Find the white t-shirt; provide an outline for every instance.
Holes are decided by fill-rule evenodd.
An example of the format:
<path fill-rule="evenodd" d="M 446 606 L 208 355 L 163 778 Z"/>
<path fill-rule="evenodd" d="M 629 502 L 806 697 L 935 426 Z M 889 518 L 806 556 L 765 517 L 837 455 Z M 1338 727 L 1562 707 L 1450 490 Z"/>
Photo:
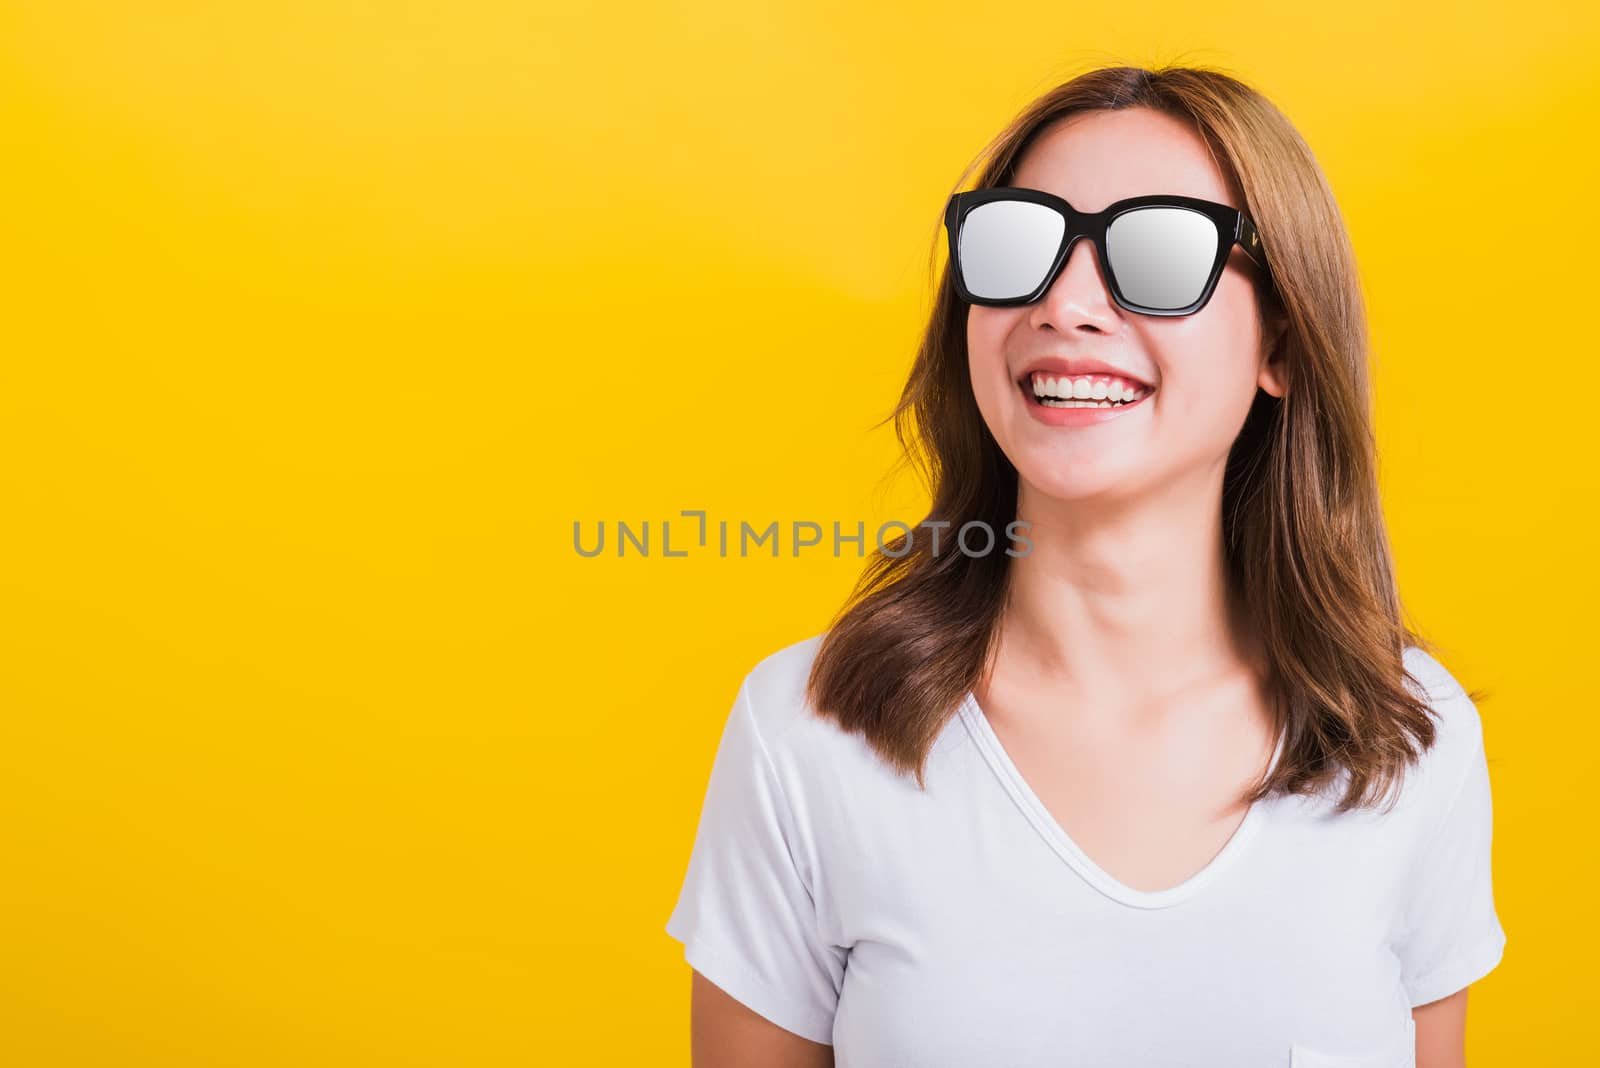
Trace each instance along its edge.
<path fill-rule="evenodd" d="M 684 884 L 666 927 L 693 968 L 763 1017 L 798 1035 L 834 1046 L 836 1068 L 1001 1068 L 1095 1066 L 1270 1068 L 1409 1068 L 1415 1064 L 1410 1008 L 1457 992 L 1498 965 L 1506 939 L 1494 907 L 1490 868 L 1491 796 L 1479 712 L 1439 661 L 1414 646 L 1404 656 L 1439 716 L 1438 740 L 1408 772 L 1395 808 L 1333 813 L 1338 787 L 1317 799 L 1278 796 L 1254 806 L 1212 863 L 1179 885 L 1155 892 L 1133 890 L 1107 874 L 1075 845 L 1023 779 L 970 694 L 929 754 L 924 792 L 881 760 L 865 741 L 812 712 L 803 691 L 821 634 L 765 657 L 742 681 L 715 756 Z"/>

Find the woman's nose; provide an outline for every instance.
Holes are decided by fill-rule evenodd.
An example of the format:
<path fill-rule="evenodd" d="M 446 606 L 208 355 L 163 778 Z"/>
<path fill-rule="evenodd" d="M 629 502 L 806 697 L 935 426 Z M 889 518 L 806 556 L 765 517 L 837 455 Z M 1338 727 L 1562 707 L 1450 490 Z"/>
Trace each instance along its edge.
<path fill-rule="evenodd" d="M 1049 325 L 1061 330 L 1069 330 L 1085 327 L 1109 332 L 1114 329 L 1119 317 L 1102 274 L 1092 241 L 1084 236 L 1075 241 L 1061 270 L 1046 292 L 1032 309 L 1033 326 L 1038 327 Z"/>

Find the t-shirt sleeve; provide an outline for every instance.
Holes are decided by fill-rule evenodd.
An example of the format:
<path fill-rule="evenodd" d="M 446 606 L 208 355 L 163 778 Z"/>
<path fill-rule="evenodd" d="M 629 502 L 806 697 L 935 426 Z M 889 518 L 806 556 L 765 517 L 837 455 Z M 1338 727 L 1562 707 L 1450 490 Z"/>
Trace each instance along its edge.
<path fill-rule="evenodd" d="M 1413 1007 L 1451 995 L 1488 974 L 1501 960 L 1506 938 L 1495 909 L 1491 869 L 1492 811 L 1490 783 L 1480 721 L 1473 709 L 1476 743 L 1464 774 L 1435 829 L 1423 840 L 1406 899 L 1406 927 L 1397 945 L 1403 983 Z"/>
<path fill-rule="evenodd" d="M 794 816 L 762 737 L 750 701 L 747 678 L 726 721 L 714 760 L 685 879 L 665 931 L 684 946 L 686 961 L 712 983 L 771 1022 L 815 1042 L 831 1044 L 834 1016 L 843 979 L 847 949 L 830 944 L 819 932 L 817 909 L 797 854 Z"/>

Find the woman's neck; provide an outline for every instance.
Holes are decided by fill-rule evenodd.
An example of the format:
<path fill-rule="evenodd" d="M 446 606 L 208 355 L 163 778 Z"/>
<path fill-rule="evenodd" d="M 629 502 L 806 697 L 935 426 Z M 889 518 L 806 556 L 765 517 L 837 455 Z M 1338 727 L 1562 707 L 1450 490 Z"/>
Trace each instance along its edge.
<path fill-rule="evenodd" d="M 1242 619 L 1228 582 L 1218 487 L 1216 493 L 1171 493 L 1110 507 L 1020 495 L 1018 518 L 1030 521 L 1031 552 L 1010 560 L 1007 603 L 1001 619 L 1000 645 L 1009 668 L 1089 699 L 1120 703 L 1158 700 L 1209 680 L 1260 666 L 1259 643 Z"/>

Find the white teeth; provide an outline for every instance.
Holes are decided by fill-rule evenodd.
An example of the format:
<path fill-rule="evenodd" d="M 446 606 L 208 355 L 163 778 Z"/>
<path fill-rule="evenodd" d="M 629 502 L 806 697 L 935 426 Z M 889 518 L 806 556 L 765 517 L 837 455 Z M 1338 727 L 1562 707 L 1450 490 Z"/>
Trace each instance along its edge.
<path fill-rule="evenodd" d="M 1031 378 L 1033 394 L 1040 403 L 1052 407 L 1111 407 L 1134 402 L 1146 396 L 1151 390 L 1128 381 L 1110 376 L 1055 376 L 1035 373 Z"/>
<path fill-rule="evenodd" d="M 1062 400 L 1051 397 L 1038 398 L 1041 406 L 1056 408 L 1104 408 L 1126 406 L 1126 402 L 1118 403 L 1107 400 Z"/>

